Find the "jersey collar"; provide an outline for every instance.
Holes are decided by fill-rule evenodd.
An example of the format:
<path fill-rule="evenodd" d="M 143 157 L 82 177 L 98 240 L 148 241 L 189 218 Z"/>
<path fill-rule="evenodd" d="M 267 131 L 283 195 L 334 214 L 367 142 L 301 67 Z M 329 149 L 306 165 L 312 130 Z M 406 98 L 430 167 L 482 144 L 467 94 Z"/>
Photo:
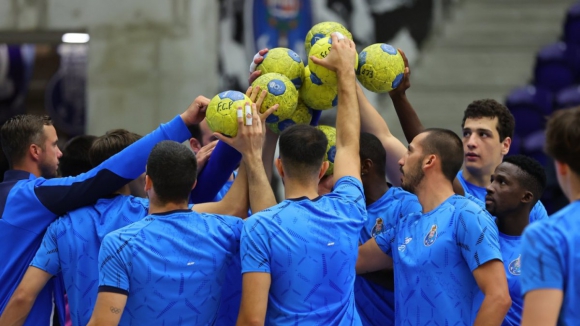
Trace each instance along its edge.
<path fill-rule="evenodd" d="M 4 174 L 4 181 L 16 181 L 20 180 L 31 179 L 32 174 L 26 171 L 18 170 L 7 170 Z"/>

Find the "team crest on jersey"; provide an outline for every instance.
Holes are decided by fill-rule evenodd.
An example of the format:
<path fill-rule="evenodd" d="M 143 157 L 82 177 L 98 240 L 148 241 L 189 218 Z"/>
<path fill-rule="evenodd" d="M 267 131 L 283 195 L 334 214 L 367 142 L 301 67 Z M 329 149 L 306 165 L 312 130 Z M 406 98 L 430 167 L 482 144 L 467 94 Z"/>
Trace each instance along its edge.
<path fill-rule="evenodd" d="M 384 232 L 384 226 L 383 219 L 379 217 L 380 218 L 376 218 L 376 222 L 374 226 L 371 231 L 371 236 L 374 237 Z"/>
<path fill-rule="evenodd" d="M 520 255 L 508 265 L 508 269 L 511 274 L 517 276 L 521 274 L 521 263 L 520 261 L 521 255 Z"/>
<path fill-rule="evenodd" d="M 430 230 L 428 234 L 426 236 L 424 240 L 424 245 L 426 246 L 430 246 L 436 241 L 437 237 L 437 225 L 433 224 L 435 225 L 432 225 Z"/>

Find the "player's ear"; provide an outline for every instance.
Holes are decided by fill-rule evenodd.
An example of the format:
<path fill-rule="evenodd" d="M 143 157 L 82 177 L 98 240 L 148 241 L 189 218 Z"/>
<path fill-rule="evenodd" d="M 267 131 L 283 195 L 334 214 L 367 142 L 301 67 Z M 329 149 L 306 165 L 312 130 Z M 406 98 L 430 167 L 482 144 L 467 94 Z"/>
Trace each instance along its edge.
<path fill-rule="evenodd" d="M 554 160 L 555 168 L 557 175 L 564 176 L 566 176 L 568 173 L 568 165 L 564 163 L 557 160 Z"/>
<path fill-rule="evenodd" d="M 322 164 L 321 169 L 319 172 L 319 180 L 323 178 L 325 176 L 327 169 L 328 171 L 329 166 L 329 162 L 325 160 L 324 160 Z"/>
<path fill-rule="evenodd" d="M 437 160 L 437 158 L 435 155 L 431 154 L 432 155 L 427 155 L 424 160 L 423 165 L 424 163 L 424 168 L 429 168 L 433 166 Z"/>
<path fill-rule="evenodd" d="M 502 142 L 502 152 L 501 150 L 502 155 L 507 155 L 509 151 L 511 144 L 512 140 L 510 137 L 506 137 Z"/>
<path fill-rule="evenodd" d="M 144 188 L 145 192 L 147 192 L 151 190 L 153 186 L 153 184 L 151 178 L 147 175 L 145 175 L 145 183 Z"/>
<path fill-rule="evenodd" d="M 281 178 L 284 178 L 285 174 L 284 173 L 283 166 L 280 158 L 277 158 L 275 161 L 275 165 L 278 172 Z"/>
<path fill-rule="evenodd" d="M 523 196 L 521 200 L 521 202 L 525 203 L 529 203 L 530 202 L 534 199 L 534 196 L 532 192 L 528 191 L 526 191 Z"/>
<path fill-rule="evenodd" d="M 198 152 L 201 148 L 202 147 L 200 142 L 195 138 L 191 137 L 189 140 L 190 147 L 193 152 L 197 154 Z"/>
<path fill-rule="evenodd" d="M 373 165 L 373 164 L 372 160 L 368 159 L 364 159 L 361 163 L 361 174 L 364 175 L 368 175 Z"/>
<path fill-rule="evenodd" d="M 196 179 L 192 187 L 192 190 L 196 187 L 197 183 L 197 179 Z"/>
<path fill-rule="evenodd" d="M 36 144 L 31 144 L 29 147 L 29 152 L 30 156 L 34 161 L 38 161 L 40 160 L 40 156 L 42 151 L 41 147 Z"/>

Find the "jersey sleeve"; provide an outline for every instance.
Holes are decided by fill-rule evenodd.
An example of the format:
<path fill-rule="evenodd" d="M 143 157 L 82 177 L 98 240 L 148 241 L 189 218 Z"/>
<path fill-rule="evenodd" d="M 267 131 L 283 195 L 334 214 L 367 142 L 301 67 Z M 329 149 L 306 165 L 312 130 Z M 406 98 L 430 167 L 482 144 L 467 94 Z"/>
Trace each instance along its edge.
<path fill-rule="evenodd" d="M 558 233 L 553 228 L 542 223 L 536 223 L 528 226 L 524 232 L 521 249 L 521 277 L 520 275 L 522 295 L 530 291 L 540 289 L 554 289 L 563 290 L 565 281 L 564 277 L 565 269 L 565 264 L 564 255 L 567 250 L 565 242 Z"/>
<path fill-rule="evenodd" d="M 246 220 L 244 223 L 241 235 L 240 246 L 240 251 L 242 267 L 242 273 L 253 272 L 262 272 L 269 273 L 271 272 L 270 267 L 271 260 L 270 258 L 269 233 L 266 227 L 261 220 L 259 216 L 254 215 Z"/>
<path fill-rule="evenodd" d="M 182 119 L 178 115 L 171 122 L 162 125 L 152 132 L 88 172 L 74 177 L 46 179 L 42 178 L 35 179 L 33 184 L 35 195 L 43 206 L 56 215 L 62 215 L 71 210 L 91 204 L 99 198 L 108 194 L 118 189 L 144 172 L 147 159 L 150 152 L 157 143 L 164 140 L 170 140 L 182 142 L 190 138 L 190 133 Z"/>
<path fill-rule="evenodd" d="M 211 155 L 211 157 L 204 168 L 200 172 L 197 180 L 197 185 L 192 191 L 190 195 L 190 203 L 200 203 L 209 202 L 213 200 L 221 189 L 227 182 L 233 172 L 238 166 L 241 160 L 241 154 L 236 150 L 224 142 L 219 141 Z"/>
<path fill-rule="evenodd" d="M 392 246 L 395 241 L 396 231 L 396 227 L 391 227 L 385 231 L 376 235 L 375 240 L 380 249 L 387 255 L 391 257 L 393 256 L 392 251 Z M 372 237 L 369 241 L 373 241 Z"/>
<path fill-rule="evenodd" d="M 530 223 L 548 218 L 548 215 L 546 210 L 542 202 L 538 201 L 534 206 L 531 212 L 530 213 Z"/>
<path fill-rule="evenodd" d="M 351 214 L 350 213 L 351 217 L 360 216 L 360 222 L 363 223 L 366 221 L 367 214 L 366 209 L 366 204 L 364 194 L 363 186 L 360 180 L 350 176 L 345 176 L 336 181 L 332 193 L 333 195 L 337 195 L 347 200 L 348 201 L 352 202 L 351 209 L 357 210 L 357 214 Z"/>
<path fill-rule="evenodd" d="M 472 272 L 486 262 L 496 259 L 502 261 L 501 251 L 500 251 L 498 230 L 493 221 L 493 219 L 486 211 L 482 210 L 473 202 L 469 207 L 463 209 L 460 213 L 456 226 L 456 243 L 459 247 L 463 257 Z"/>
<path fill-rule="evenodd" d="M 59 236 L 66 232 L 66 229 L 62 228 L 61 220 L 57 220 L 49 226 L 43 238 L 42 243 L 34 257 L 30 265 L 40 269 L 52 275 L 56 275 L 60 272 L 61 268 L 59 254 L 58 244 L 57 240 Z"/>
<path fill-rule="evenodd" d="M 102 242 L 99 254 L 99 292 L 111 292 L 124 294 L 128 295 L 130 290 L 129 281 L 129 271 L 127 267 L 129 262 L 125 261 L 126 253 L 129 249 L 129 241 L 121 238 L 122 234 L 118 232 L 114 232 L 107 235 Z"/>

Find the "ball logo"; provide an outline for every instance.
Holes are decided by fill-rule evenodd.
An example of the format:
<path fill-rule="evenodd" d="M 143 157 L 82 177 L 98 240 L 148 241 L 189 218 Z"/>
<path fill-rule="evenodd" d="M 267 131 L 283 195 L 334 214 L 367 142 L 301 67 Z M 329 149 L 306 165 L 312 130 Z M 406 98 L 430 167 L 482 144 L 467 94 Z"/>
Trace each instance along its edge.
<path fill-rule="evenodd" d="M 333 163 L 334 163 L 336 152 L 336 146 L 331 146 L 327 153 L 328 155 L 328 160 Z"/>
<path fill-rule="evenodd" d="M 380 46 L 383 51 L 392 55 L 396 55 L 397 54 L 397 50 L 392 46 L 387 44 L 381 44 L 381 46 Z"/>
<path fill-rule="evenodd" d="M 380 218 L 376 218 L 376 221 L 374 226 L 372 230 L 371 231 L 371 236 L 374 237 L 384 232 L 384 226 L 383 219 L 379 217 Z"/>
<path fill-rule="evenodd" d="M 269 81 L 267 86 L 268 88 L 268 92 L 276 96 L 278 96 L 284 94 L 286 90 L 286 87 L 284 83 L 280 80 L 273 80 Z"/>
<path fill-rule="evenodd" d="M 302 61 L 299 55 L 295 52 L 289 49 L 288 50 L 288 54 L 293 60 L 297 62 L 301 62 Z"/>
<path fill-rule="evenodd" d="M 426 236 L 425 235 L 424 244 L 426 247 L 430 246 L 436 241 L 438 233 L 437 232 L 437 225 L 433 224 L 435 225 L 432 225 L 430 230 Z"/>
<path fill-rule="evenodd" d="M 311 45 L 313 45 L 319 40 L 327 36 L 325 36 L 325 35 L 321 33 L 316 33 L 318 34 L 314 34 L 311 40 Z"/>
<path fill-rule="evenodd" d="M 244 100 L 244 94 L 240 92 L 236 91 L 226 91 L 219 94 L 219 96 L 220 99 L 230 99 L 233 101 Z"/>
<path fill-rule="evenodd" d="M 521 263 L 520 258 L 521 260 L 521 255 L 519 255 L 518 258 L 517 258 L 511 262 L 510 263 L 508 267 L 509 272 L 513 275 L 519 276 L 521 273 Z"/>

